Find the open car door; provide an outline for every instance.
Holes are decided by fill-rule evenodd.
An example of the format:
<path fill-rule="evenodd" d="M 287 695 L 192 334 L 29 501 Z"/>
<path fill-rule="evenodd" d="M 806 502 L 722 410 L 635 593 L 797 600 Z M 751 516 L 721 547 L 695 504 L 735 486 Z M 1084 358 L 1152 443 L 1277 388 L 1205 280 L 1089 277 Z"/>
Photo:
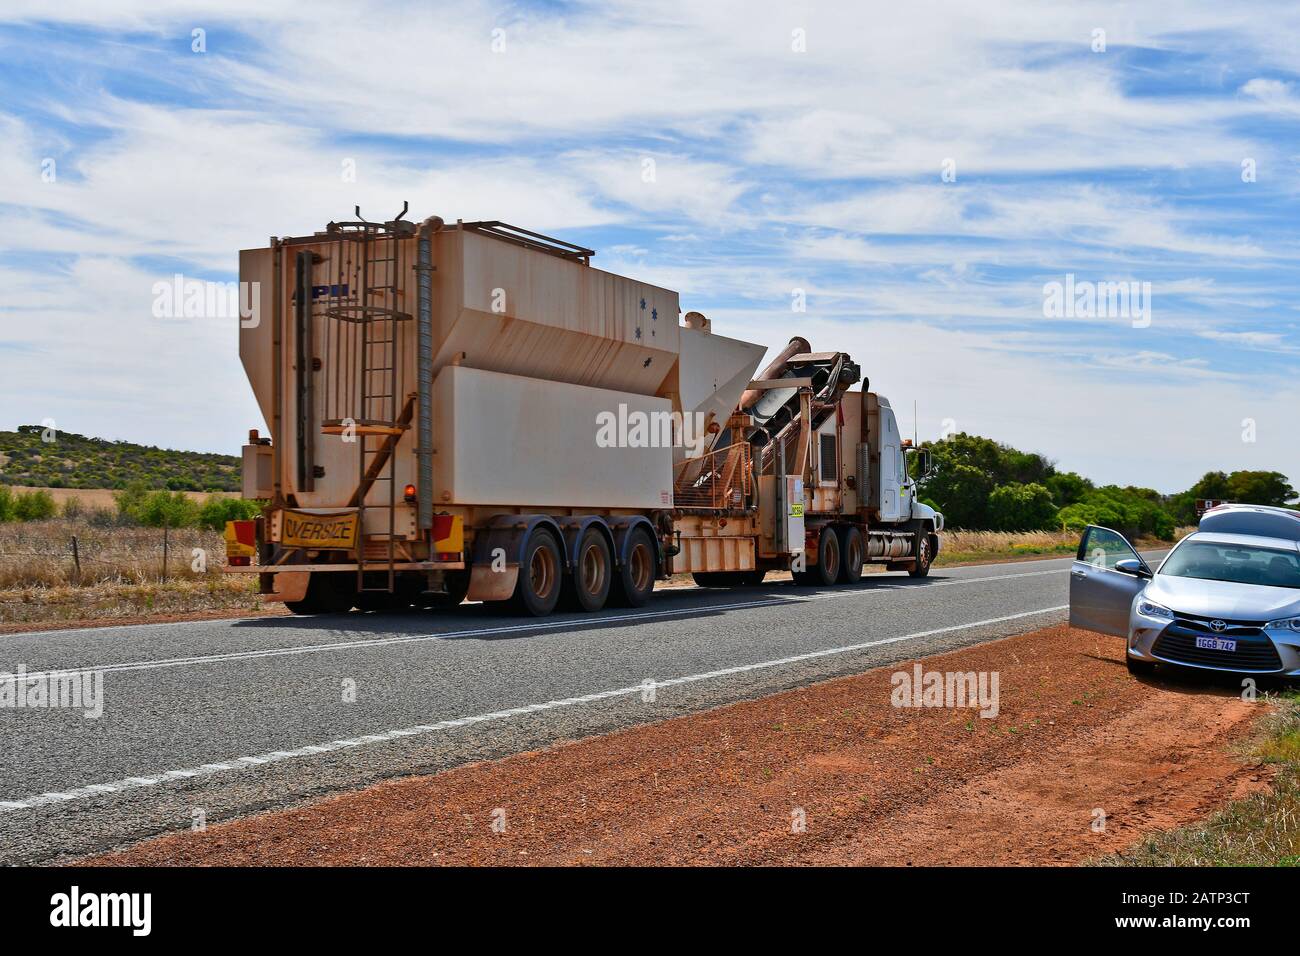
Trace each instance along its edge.
<path fill-rule="evenodd" d="M 1145 588 L 1152 572 L 1127 539 L 1113 530 L 1089 525 L 1084 531 L 1076 558 L 1071 569 L 1069 604 L 1070 608 L 1069 622 L 1071 626 L 1127 638 L 1131 608 L 1135 596 Z"/>

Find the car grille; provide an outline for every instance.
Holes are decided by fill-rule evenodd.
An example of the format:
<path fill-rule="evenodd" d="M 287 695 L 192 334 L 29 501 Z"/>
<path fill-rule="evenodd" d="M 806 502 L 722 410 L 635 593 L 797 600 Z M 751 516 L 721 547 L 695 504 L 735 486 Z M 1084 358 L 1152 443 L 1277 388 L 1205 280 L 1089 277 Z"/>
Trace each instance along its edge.
<path fill-rule="evenodd" d="M 1175 611 L 1176 624 L 1187 629 L 1206 634 L 1213 634 L 1219 636 L 1253 636 L 1262 634 L 1262 628 L 1266 622 L 1258 621 L 1208 617 L 1193 615 Z M 1209 622 L 1216 620 L 1227 626 L 1217 631 L 1209 626 Z"/>
<path fill-rule="evenodd" d="M 1181 615 L 1159 636 L 1152 649 L 1152 654 L 1160 659 L 1175 663 L 1239 671 L 1269 672 L 1281 670 L 1282 663 L 1274 644 L 1262 631 L 1257 623 L 1241 622 L 1217 632 L 1208 627 L 1207 619 L 1193 619 Z M 1237 641 L 1237 651 L 1214 650 L 1196 647 L 1196 638 L 1209 635 Z"/>

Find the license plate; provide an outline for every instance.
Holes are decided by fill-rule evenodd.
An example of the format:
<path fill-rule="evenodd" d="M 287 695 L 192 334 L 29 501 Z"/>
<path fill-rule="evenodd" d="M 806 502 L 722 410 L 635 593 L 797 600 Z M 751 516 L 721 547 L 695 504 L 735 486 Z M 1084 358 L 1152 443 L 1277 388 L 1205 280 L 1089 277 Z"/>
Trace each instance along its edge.
<path fill-rule="evenodd" d="M 358 527 L 357 514 L 353 512 L 338 514 L 311 514 L 284 510 L 280 543 L 285 546 L 311 548 L 353 550 L 356 546 Z"/>
<path fill-rule="evenodd" d="M 1213 650 L 1235 652 L 1237 648 L 1237 641 L 1207 636 L 1205 637 L 1196 637 L 1196 648 Z"/>

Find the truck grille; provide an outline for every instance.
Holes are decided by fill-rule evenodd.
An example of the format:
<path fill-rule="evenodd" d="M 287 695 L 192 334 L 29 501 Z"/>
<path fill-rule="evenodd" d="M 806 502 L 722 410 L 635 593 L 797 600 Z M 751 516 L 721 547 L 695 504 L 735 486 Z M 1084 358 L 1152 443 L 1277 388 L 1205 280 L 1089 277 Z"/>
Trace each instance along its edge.
<path fill-rule="evenodd" d="M 1214 632 L 1202 621 L 1189 621 L 1180 619 L 1166 628 L 1153 646 L 1152 654 L 1159 659 L 1176 663 L 1238 671 L 1269 672 L 1281 670 L 1283 664 L 1271 640 L 1256 627 L 1242 626 L 1230 627 L 1221 632 Z M 1237 641 L 1237 651 L 1212 650 L 1196 647 L 1196 638 L 1209 635 Z"/>

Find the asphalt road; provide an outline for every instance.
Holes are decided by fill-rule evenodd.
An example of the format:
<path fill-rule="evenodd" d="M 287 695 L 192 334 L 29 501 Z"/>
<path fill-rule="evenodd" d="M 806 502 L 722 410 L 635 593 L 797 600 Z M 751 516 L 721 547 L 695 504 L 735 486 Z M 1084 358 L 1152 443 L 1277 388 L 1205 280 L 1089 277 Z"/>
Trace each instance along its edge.
<path fill-rule="evenodd" d="M 0 672 L 82 671 L 102 675 L 104 713 L 93 720 L 72 709 L 0 708 L 0 863 L 57 861 L 127 844 L 159 833 L 270 808 L 400 775 L 427 772 L 691 712 L 1060 622 L 1066 617 L 1069 559 L 933 570 L 929 578 L 915 581 L 904 574 L 869 575 L 857 586 L 818 590 L 780 584 L 734 591 L 666 590 L 643 609 L 525 619 L 496 615 L 477 604 L 442 613 L 202 621 L 0 636 Z"/>

